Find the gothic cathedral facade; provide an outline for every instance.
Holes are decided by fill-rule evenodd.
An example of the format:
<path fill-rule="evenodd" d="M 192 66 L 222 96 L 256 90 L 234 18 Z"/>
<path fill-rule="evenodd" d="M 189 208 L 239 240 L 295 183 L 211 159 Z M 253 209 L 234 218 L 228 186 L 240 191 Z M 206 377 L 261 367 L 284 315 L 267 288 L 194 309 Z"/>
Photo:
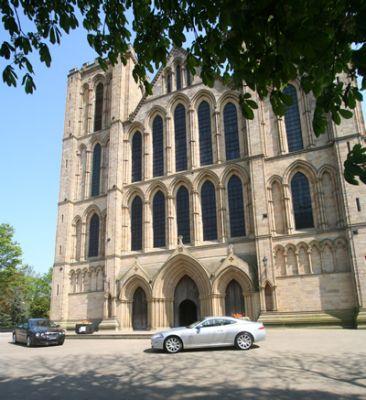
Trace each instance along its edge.
<path fill-rule="evenodd" d="M 100 322 L 100 328 L 119 330 L 151 330 L 187 324 L 207 315 L 241 315 L 270 324 L 329 324 L 345 326 L 366 326 L 366 187 L 348 185 L 342 177 L 343 163 L 350 148 L 365 141 L 365 129 L 360 106 L 355 109 L 354 117 L 336 126 L 330 120 L 327 132 L 317 138 L 312 129 L 313 97 L 302 92 L 297 81 L 290 82 L 284 91 L 294 99 L 283 118 L 274 116 L 268 100 L 262 101 L 253 93 L 259 104 L 254 120 L 244 120 L 239 107 L 239 94 L 217 81 L 211 89 L 203 85 L 198 75 L 191 76 L 185 67 L 185 51 L 177 49 L 172 50 L 167 66 L 158 71 L 153 81 L 153 94 L 147 97 L 133 79 L 131 72 L 137 60 L 131 48 L 126 66 L 120 63 L 103 72 L 95 62 L 70 71 L 68 80 L 55 256 L 52 285 L 51 318 L 69 328 L 86 319 Z M 243 84 L 242 92 L 250 90 Z"/>

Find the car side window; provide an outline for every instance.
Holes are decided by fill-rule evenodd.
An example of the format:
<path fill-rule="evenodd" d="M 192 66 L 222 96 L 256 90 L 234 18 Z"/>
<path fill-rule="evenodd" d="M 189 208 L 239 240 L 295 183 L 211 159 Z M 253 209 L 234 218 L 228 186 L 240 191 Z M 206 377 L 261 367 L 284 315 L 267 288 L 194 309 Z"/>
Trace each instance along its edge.
<path fill-rule="evenodd" d="M 219 320 L 220 322 L 219 326 L 220 325 L 230 325 L 236 323 L 236 322 L 231 320 L 225 319 L 221 319 Z"/>
<path fill-rule="evenodd" d="M 23 325 L 23 329 L 28 329 L 29 325 L 28 323 L 24 323 Z"/>
<path fill-rule="evenodd" d="M 203 321 L 200 327 L 203 328 L 215 326 L 215 321 L 214 319 L 211 319 Z"/>

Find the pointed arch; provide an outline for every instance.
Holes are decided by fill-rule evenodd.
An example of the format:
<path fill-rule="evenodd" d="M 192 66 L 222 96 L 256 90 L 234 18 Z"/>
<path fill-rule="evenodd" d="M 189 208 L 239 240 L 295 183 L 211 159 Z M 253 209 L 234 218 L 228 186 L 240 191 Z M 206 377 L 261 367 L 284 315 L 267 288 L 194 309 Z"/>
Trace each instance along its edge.
<path fill-rule="evenodd" d="M 189 192 L 185 185 L 180 185 L 176 193 L 176 213 L 177 229 L 178 237 L 182 236 L 183 243 L 191 243 L 190 226 L 190 199 Z"/>
<path fill-rule="evenodd" d="M 202 222 L 203 236 L 203 240 L 217 240 L 218 236 L 216 200 L 216 192 L 214 184 L 210 180 L 206 180 L 202 185 L 201 190 L 201 208 Z"/>
<path fill-rule="evenodd" d="M 230 237 L 236 237 L 245 236 L 245 225 L 244 202 L 243 185 L 241 179 L 237 175 L 233 174 L 229 180 L 227 186 L 227 194 L 229 215 L 230 229 Z"/>
<path fill-rule="evenodd" d="M 153 177 L 156 177 L 164 175 L 164 125 L 162 117 L 160 115 L 156 115 L 153 120 L 152 129 L 153 153 Z"/>
<path fill-rule="evenodd" d="M 175 108 L 174 113 L 174 121 L 175 143 L 175 168 L 177 172 L 180 171 L 186 170 L 188 166 L 187 145 L 187 137 L 186 114 L 186 109 L 183 104 L 179 103 Z"/>
<path fill-rule="evenodd" d="M 89 231 L 88 240 L 88 257 L 95 257 L 99 256 L 99 250 L 100 228 L 100 218 L 98 214 L 94 212 L 90 218 L 89 224 L 89 228 L 88 233 Z"/>
<path fill-rule="evenodd" d="M 133 251 L 142 250 L 142 244 L 143 222 L 143 204 L 140 196 L 136 195 L 133 199 L 131 203 L 130 219 L 131 239 L 131 250 Z"/>
<path fill-rule="evenodd" d="M 313 208 L 309 182 L 307 177 L 301 172 L 296 172 L 291 181 L 291 190 L 293 209 L 294 213 L 295 227 L 297 229 L 303 229 L 310 228 L 314 227 Z"/>
<path fill-rule="evenodd" d="M 153 248 L 162 247 L 166 247 L 166 228 L 165 224 L 166 220 L 166 210 L 165 197 L 162 191 L 160 190 L 155 193 L 153 198 L 152 205 L 153 229 Z"/>
<path fill-rule="evenodd" d="M 93 150 L 92 169 L 91 195 L 92 196 L 98 196 L 100 193 L 101 170 L 102 153 L 102 149 L 100 143 L 96 143 Z"/>
<path fill-rule="evenodd" d="M 225 104 L 223 111 L 224 134 L 225 136 L 225 148 L 226 160 L 230 160 L 239 158 L 240 156 L 239 132 L 238 125 L 238 119 L 237 108 L 231 101 Z"/>

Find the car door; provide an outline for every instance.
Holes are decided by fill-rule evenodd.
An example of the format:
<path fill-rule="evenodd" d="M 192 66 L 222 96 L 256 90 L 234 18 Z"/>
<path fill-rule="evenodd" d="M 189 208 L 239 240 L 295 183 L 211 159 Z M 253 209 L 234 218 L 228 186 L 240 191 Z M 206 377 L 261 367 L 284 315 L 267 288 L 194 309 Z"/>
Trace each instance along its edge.
<path fill-rule="evenodd" d="M 25 343 L 26 341 L 26 328 L 25 323 L 18 325 L 17 330 L 16 328 L 16 333 L 17 341 L 20 342 Z"/>
<path fill-rule="evenodd" d="M 230 345 L 234 343 L 235 334 L 235 330 L 233 329 L 233 325 L 235 325 L 235 321 L 230 320 L 222 318 L 217 318 L 217 333 L 216 340 L 218 344 L 226 345 Z"/>
<path fill-rule="evenodd" d="M 192 347 L 204 347 L 208 346 L 215 345 L 215 338 L 217 327 L 215 323 L 215 319 L 209 319 L 205 320 L 195 328 L 196 333 L 192 337 L 191 344 L 192 342 Z"/>

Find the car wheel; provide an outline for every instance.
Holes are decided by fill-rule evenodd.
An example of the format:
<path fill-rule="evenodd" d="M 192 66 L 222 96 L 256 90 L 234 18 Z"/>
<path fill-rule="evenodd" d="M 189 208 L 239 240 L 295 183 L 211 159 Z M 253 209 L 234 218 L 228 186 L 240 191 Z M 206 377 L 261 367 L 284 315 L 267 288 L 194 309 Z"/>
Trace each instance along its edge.
<path fill-rule="evenodd" d="M 15 344 L 17 343 L 16 336 L 15 332 L 14 334 L 13 332 L 12 339 L 12 343 Z"/>
<path fill-rule="evenodd" d="M 58 344 L 58 345 L 62 346 L 64 343 L 64 339 L 62 340 L 60 340 Z"/>
<path fill-rule="evenodd" d="M 26 346 L 28 347 L 32 347 L 33 343 L 32 344 L 32 340 L 30 336 L 27 336 L 26 342 Z"/>
<path fill-rule="evenodd" d="M 166 352 L 171 353 L 177 353 L 182 350 L 183 346 L 181 339 L 176 336 L 171 336 L 167 338 L 164 343 L 164 348 Z"/>
<path fill-rule="evenodd" d="M 251 334 L 247 332 L 242 332 L 238 334 L 235 339 L 235 345 L 238 349 L 243 350 L 248 350 L 252 347 L 253 343 L 253 338 Z"/>

